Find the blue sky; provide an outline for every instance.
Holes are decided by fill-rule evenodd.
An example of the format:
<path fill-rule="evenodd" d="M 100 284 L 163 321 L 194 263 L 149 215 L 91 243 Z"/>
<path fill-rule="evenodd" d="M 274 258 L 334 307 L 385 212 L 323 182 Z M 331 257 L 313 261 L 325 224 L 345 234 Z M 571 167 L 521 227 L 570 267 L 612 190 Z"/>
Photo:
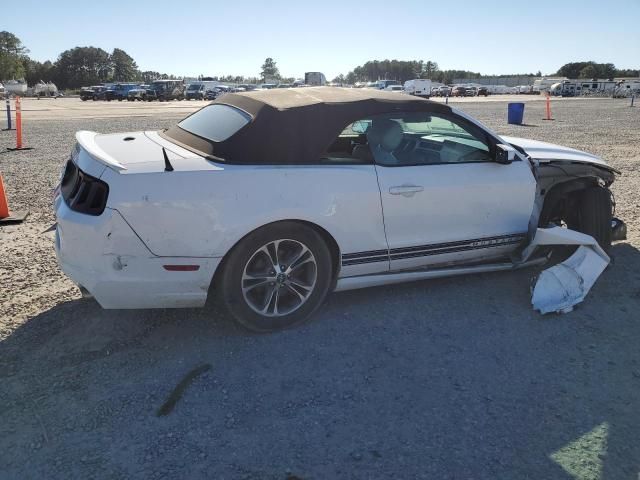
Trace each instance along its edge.
<path fill-rule="evenodd" d="M 55 60 L 61 51 L 76 46 L 95 46 L 110 51 L 115 47 L 122 48 L 135 58 L 141 70 L 152 70 L 180 75 L 211 75 L 234 74 L 256 77 L 266 56 L 274 57 L 283 76 L 301 77 L 305 71 L 323 71 L 329 79 L 371 59 L 434 60 L 443 69 L 466 69 L 486 74 L 532 72 L 552 73 L 569 61 L 591 60 L 614 63 L 618 68 L 640 68 L 640 0 L 522 1 L 466 1 L 362 0 L 358 1 L 310 0 L 174 1 L 57 1 L 45 10 L 41 1 L 21 0 L 19 15 L 10 15 L 5 8 L 1 28 L 17 35 L 37 60 Z"/>

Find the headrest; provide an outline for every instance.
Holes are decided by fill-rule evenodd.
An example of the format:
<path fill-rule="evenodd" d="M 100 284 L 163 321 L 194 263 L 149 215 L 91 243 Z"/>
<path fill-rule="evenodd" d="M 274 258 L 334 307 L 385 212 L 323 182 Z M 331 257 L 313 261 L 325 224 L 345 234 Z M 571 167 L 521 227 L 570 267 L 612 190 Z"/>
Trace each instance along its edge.
<path fill-rule="evenodd" d="M 383 149 L 389 152 L 393 151 L 401 144 L 403 137 L 403 131 L 399 123 L 393 120 L 385 118 L 381 118 L 377 119 L 374 119 L 371 126 L 367 132 L 367 138 L 370 145 L 378 145 Z"/>

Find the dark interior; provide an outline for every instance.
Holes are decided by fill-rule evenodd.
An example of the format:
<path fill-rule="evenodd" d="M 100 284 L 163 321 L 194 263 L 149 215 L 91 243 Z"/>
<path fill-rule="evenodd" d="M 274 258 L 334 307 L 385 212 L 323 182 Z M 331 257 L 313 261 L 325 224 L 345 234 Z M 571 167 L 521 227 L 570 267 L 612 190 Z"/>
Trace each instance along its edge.
<path fill-rule="evenodd" d="M 436 164 L 441 163 L 439 151 L 443 148 L 443 143 L 430 141 L 425 139 L 419 134 L 410 134 L 405 132 L 403 141 L 393 152 L 394 156 L 398 159 L 401 164 Z M 373 156 L 367 142 L 366 133 L 357 135 L 339 136 L 335 141 L 328 149 L 323 159 L 335 163 L 362 163 L 364 164 L 373 163 Z"/>

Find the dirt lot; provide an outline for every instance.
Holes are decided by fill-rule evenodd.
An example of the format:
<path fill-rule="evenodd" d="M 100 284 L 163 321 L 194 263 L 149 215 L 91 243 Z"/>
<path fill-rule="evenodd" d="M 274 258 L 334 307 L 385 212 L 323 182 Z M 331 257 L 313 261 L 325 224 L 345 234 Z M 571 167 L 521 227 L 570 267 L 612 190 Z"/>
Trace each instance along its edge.
<path fill-rule="evenodd" d="M 564 144 L 599 154 L 624 173 L 614 186 L 619 216 L 628 222 L 630 239 L 613 247 L 614 264 L 603 274 L 585 302 L 572 314 L 543 317 L 531 310 L 528 294 L 532 270 L 431 281 L 334 294 L 309 324 L 284 333 L 258 336 L 238 328 L 219 310 L 104 311 L 92 301 L 80 299 L 79 291 L 56 268 L 52 233 L 40 233 L 52 224 L 51 193 L 79 129 L 109 132 L 164 128 L 195 107 L 196 103 L 141 104 L 80 102 L 76 99 L 25 102 L 25 140 L 35 150 L 0 154 L 0 166 L 13 210 L 30 209 L 28 223 L 0 228 L 0 478 L 122 478 L 327 479 L 332 478 L 531 479 L 635 479 L 640 473 L 640 201 L 640 108 L 628 108 L 628 100 L 554 100 L 554 122 L 542 122 L 544 102 L 530 101 L 526 105 L 525 126 L 507 126 L 505 98 L 484 102 L 464 99 L 454 103 L 499 132 Z M 156 411 L 187 372 L 206 362 L 212 369 L 195 379 L 171 414 L 157 418 Z M 13 145 L 13 132 L 0 132 L 0 147 Z"/>

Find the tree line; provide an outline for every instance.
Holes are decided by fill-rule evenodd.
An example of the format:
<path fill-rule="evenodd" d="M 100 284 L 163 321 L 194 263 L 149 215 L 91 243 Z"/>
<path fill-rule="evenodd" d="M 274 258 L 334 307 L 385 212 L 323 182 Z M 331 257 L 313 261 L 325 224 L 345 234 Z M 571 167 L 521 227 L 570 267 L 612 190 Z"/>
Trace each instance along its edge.
<path fill-rule="evenodd" d="M 126 51 L 115 47 L 111 53 L 96 47 L 76 47 L 65 51 L 60 54 L 55 62 L 48 61 L 42 62 L 31 59 L 28 55 L 29 51 L 22 43 L 20 39 L 10 32 L 2 31 L 0 35 L 0 80 L 24 79 L 30 86 L 40 81 L 53 82 L 61 89 L 74 88 L 107 82 L 128 82 L 139 81 L 148 83 L 156 79 L 172 79 L 177 77 L 173 75 L 152 71 L 140 71 L 134 59 Z"/>
<path fill-rule="evenodd" d="M 29 51 L 15 35 L 3 30 L 0 34 L 0 81 L 14 79 L 24 79 L 30 86 L 40 81 L 52 81 L 61 89 L 74 88 L 108 82 L 141 82 L 148 83 L 157 79 L 176 79 L 175 75 L 151 71 L 140 71 L 134 59 L 126 51 L 115 47 L 111 53 L 96 47 L 76 47 L 62 52 L 55 62 L 48 61 L 42 62 L 31 59 L 28 55 Z M 332 80 L 336 83 L 349 84 L 386 79 L 396 80 L 403 82 L 410 79 L 423 78 L 449 84 L 456 78 L 477 79 L 484 77 L 481 73 L 464 70 L 441 70 L 435 61 L 409 60 L 370 60 L 344 75 L 339 75 Z M 617 69 L 613 63 L 597 63 L 593 61 L 567 63 L 560 68 L 556 75 L 572 78 L 603 78 L 640 76 L 640 70 L 626 69 Z M 235 75 L 228 75 L 217 77 L 201 77 L 225 82 L 244 83 L 257 83 L 261 81 L 278 81 L 289 84 L 295 79 L 282 77 L 274 59 L 269 56 L 262 65 L 259 77 L 247 77 Z M 543 76 L 539 70 L 536 74 L 516 74 L 510 76 Z"/>
<path fill-rule="evenodd" d="M 374 81 L 380 79 L 386 79 L 397 80 L 401 82 L 411 79 L 423 78 L 450 84 L 454 78 L 482 78 L 481 73 L 461 70 L 440 70 L 437 62 L 433 61 L 414 60 L 406 61 L 385 59 L 387 60 L 375 60 L 369 61 L 362 65 L 356 67 L 345 75 L 338 75 L 333 81 L 336 83 L 354 84 L 358 82 L 365 82 Z"/>
<path fill-rule="evenodd" d="M 565 64 L 558 70 L 557 75 L 570 78 L 591 79 L 595 78 L 600 79 L 608 79 L 616 77 L 636 77 L 640 76 L 640 69 L 617 69 L 613 63 L 597 63 L 593 61 L 586 61 L 584 62 L 574 62 Z"/>
<path fill-rule="evenodd" d="M 110 53 L 100 48 L 90 46 L 72 48 L 61 53 L 55 62 L 48 61 L 42 62 L 31 59 L 28 55 L 29 51 L 16 35 L 3 30 L 0 34 L 0 81 L 15 79 L 24 79 L 30 86 L 40 81 L 48 82 L 52 81 L 61 89 L 75 89 L 80 87 L 109 82 L 140 82 L 149 83 L 157 79 L 172 79 L 179 78 L 171 74 L 162 73 L 155 71 L 141 71 L 132 57 L 124 49 L 116 48 Z M 275 61 L 271 58 L 267 58 L 261 68 L 260 76 L 248 77 L 236 75 L 227 75 L 211 77 L 199 76 L 199 78 L 232 83 L 257 83 L 261 81 L 274 80 L 291 84 L 295 79 L 281 76 Z"/>
<path fill-rule="evenodd" d="M 357 82 L 369 82 L 381 79 L 396 80 L 402 82 L 412 79 L 428 79 L 450 85 L 456 79 L 475 79 L 498 76 L 503 77 L 533 76 L 542 77 L 542 72 L 505 75 L 482 75 L 481 73 L 463 70 L 440 70 L 437 62 L 417 60 L 404 61 L 398 60 L 373 60 L 355 68 L 346 75 L 339 75 L 332 80 L 336 83 L 347 84 L 353 84 Z M 554 75 L 563 76 L 570 78 L 592 78 L 635 77 L 640 76 L 640 70 L 626 69 L 617 69 L 613 63 L 607 63 L 599 64 L 592 61 L 569 63 L 561 67 Z"/>

